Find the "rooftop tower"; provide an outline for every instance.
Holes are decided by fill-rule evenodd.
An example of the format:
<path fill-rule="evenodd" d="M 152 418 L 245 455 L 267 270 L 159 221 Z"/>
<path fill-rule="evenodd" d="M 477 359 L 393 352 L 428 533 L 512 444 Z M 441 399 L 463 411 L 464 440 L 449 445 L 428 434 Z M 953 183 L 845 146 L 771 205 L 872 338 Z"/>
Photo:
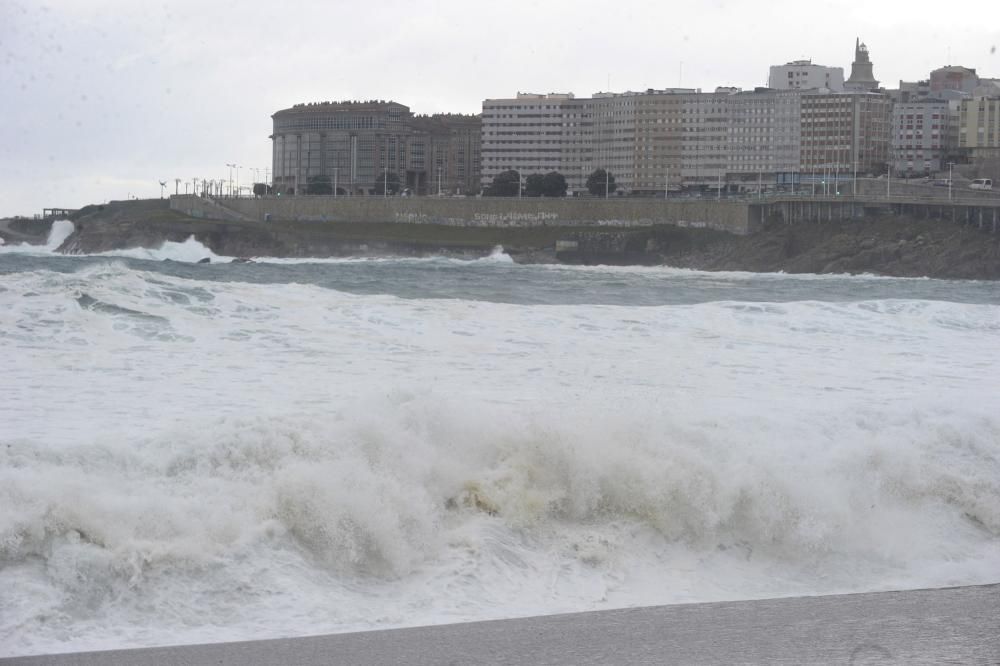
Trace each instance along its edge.
<path fill-rule="evenodd" d="M 845 83 L 844 88 L 849 91 L 874 91 L 878 89 L 879 82 L 874 78 L 873 69 L 873 64 L 871 63 L 867 46 L 858 39 L 856 39 L 855 59 L 852 65 L 851 74 L 849 78 Z"/>

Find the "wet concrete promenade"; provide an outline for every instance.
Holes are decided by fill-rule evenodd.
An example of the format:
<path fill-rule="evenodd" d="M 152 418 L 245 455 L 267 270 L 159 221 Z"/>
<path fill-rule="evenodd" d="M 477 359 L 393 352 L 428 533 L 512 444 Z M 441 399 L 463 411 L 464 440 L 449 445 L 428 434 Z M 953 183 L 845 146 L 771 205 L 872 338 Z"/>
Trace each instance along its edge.
<path fill-rule="evenodd" d="M 0 660 L 2 666 L 51 664 L 59 666 L 144 665 L 401 664 L 842 664 L 1000 664 L 1000 584 L 942 589 L 651 607 L 312 637 L 43 656 Z"/>

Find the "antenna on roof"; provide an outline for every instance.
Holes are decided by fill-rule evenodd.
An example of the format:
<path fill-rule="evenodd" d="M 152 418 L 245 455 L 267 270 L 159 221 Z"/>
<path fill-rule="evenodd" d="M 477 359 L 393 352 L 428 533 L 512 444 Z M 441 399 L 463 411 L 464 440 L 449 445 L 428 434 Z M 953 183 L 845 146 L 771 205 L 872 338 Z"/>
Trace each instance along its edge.
<path fill-rule="evenodd" d="M 158 181 L 161 188 L 161 194 L 160 198 L 163 199 L 164 197 L 164 188 L 166 187 L 167 181 L 161 181 L 163 180 L 159 181 Z"/>

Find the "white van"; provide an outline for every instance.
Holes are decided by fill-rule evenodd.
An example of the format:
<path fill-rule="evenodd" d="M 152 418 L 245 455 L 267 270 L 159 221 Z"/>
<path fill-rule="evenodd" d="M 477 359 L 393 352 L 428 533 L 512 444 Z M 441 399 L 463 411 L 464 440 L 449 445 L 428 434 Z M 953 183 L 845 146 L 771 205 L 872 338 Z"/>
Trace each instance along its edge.
<path fill-rule="evenodd" d="M 993 188 L 992 179 L 981 178 L 972 180 L 969 186 L 970 189 L 985 190 L 992 190 Z"/>

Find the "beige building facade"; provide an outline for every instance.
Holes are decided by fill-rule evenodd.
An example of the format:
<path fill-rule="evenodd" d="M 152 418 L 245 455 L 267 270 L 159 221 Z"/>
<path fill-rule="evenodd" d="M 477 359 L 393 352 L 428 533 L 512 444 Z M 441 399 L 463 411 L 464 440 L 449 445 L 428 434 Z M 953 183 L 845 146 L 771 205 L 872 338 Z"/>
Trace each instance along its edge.
<path fill-rule="evenodd" d="M 959 112 L 959 147 L 964 150 L 972 157 L 994 153 L 996 148 L 1000 148 L 1000 97 L 963 100 Z"/>
<path fill-rule="evenodd" d="M 888 95 L 872 92 L 847 92 L 843 93 L 818 93 L 804 95 L 802 99 L 800 169 L 802 173 L 834 175 L 839 178 L 841 174 L 878 175 L 885 172 L 890 158 L 891 113 L 892 103 Z"/>

